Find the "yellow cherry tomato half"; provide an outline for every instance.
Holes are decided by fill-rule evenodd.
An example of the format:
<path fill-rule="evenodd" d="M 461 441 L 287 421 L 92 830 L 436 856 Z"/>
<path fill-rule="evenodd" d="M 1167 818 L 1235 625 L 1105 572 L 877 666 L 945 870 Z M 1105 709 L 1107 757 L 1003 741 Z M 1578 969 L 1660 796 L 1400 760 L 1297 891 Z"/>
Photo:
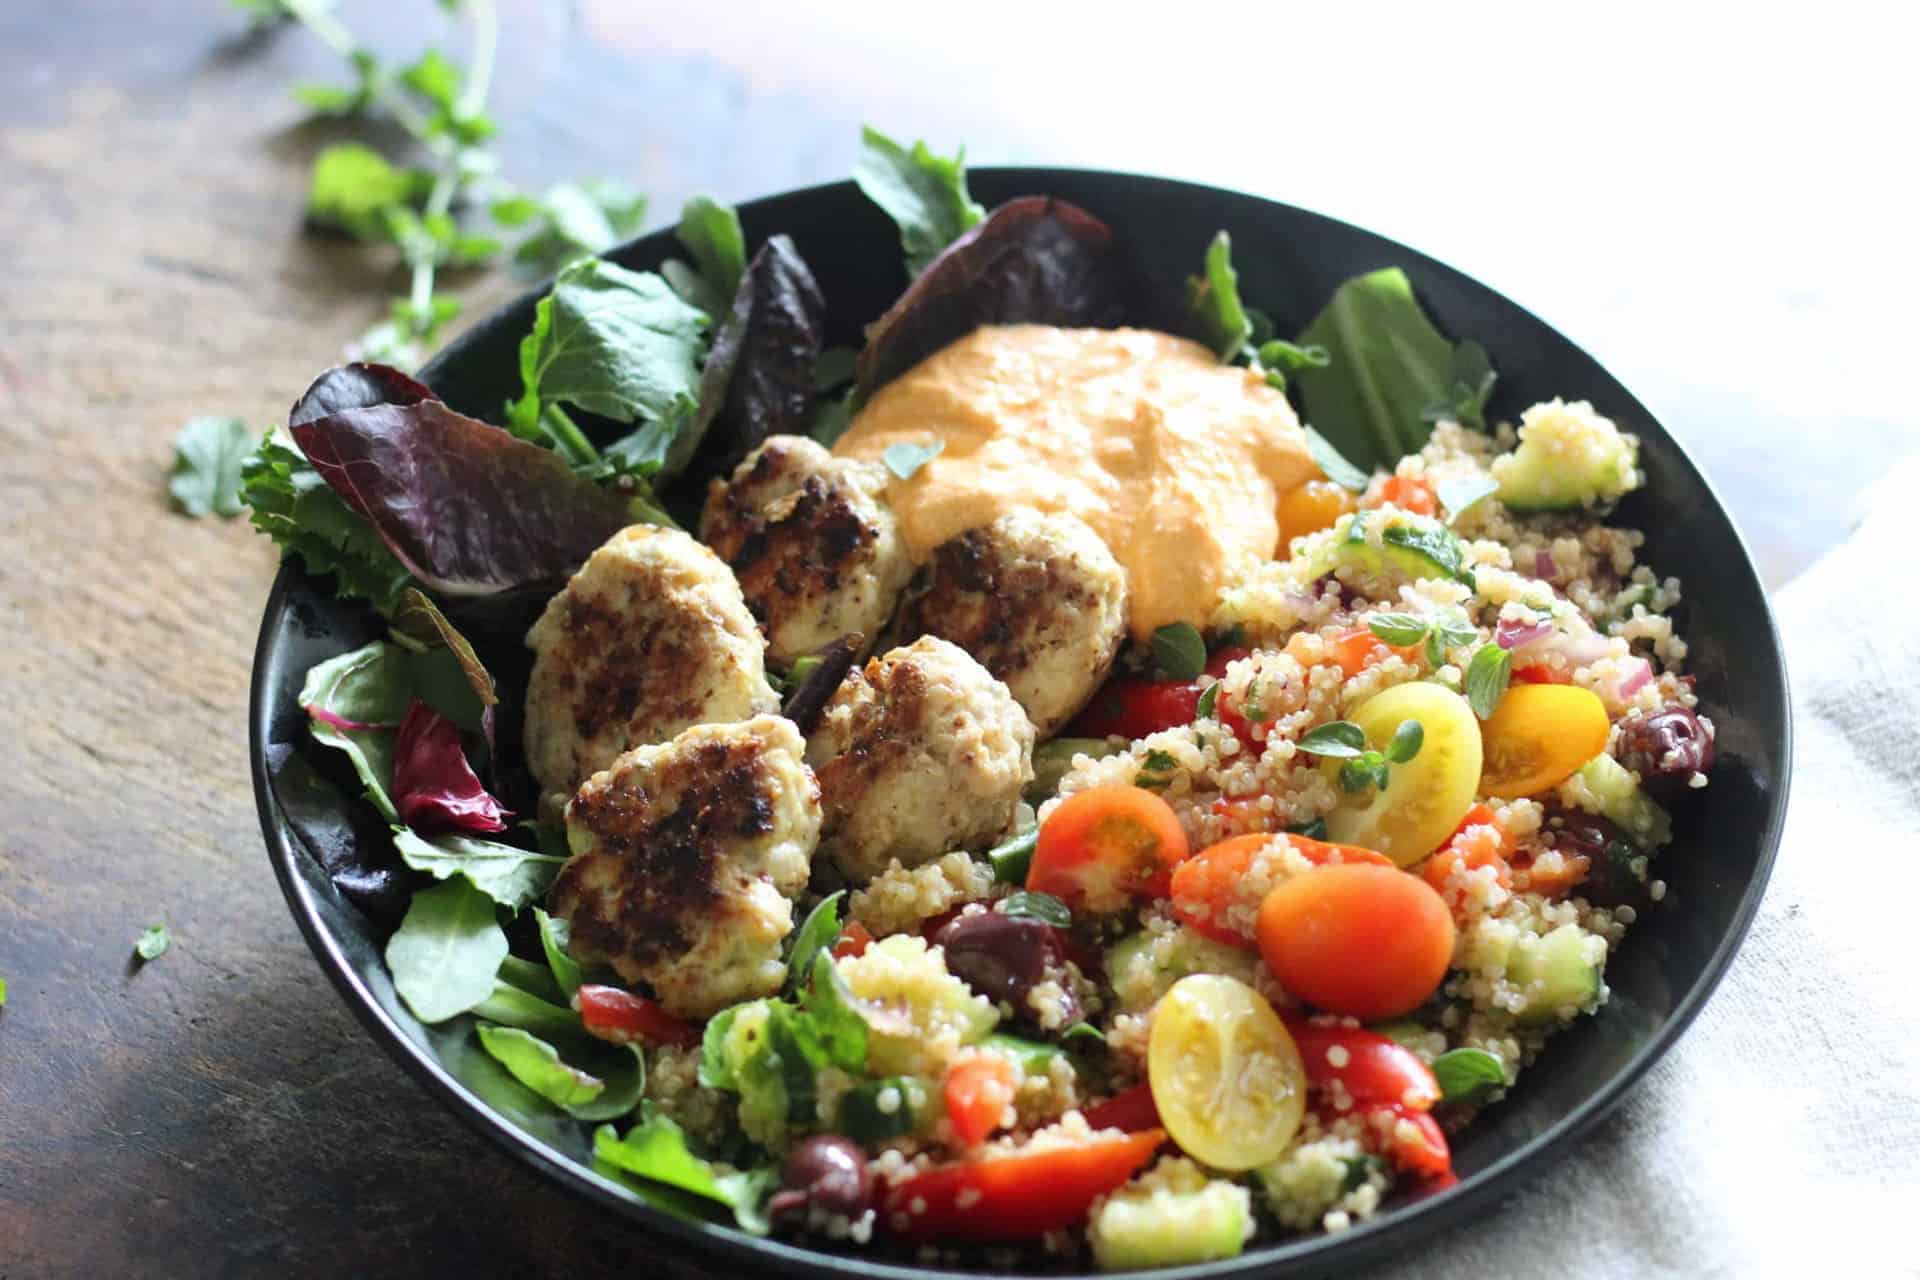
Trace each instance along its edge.
<path fill-rule="evenodd" d="M 1191 974 L 1175 983 L 1153 1010 L 1148 1054 L 1149 1086 L 1162 1124 L 1182 1150 L 1207 1165 L 1227 1171 L 1246 1171 L 1277 1159 L 1292 1142 L 1304 1114 L 1307 1078 L 1298 1050 L 1278 1015 L 1259 993 L 1238 979 L 1214 974 Z"/>
<path fill-rule="evenodd" d="M 1603 701 L 1590 690 L 1570 685 L 1523 684 L 1510 687 L 1500 699 L 1492 715 L 1481 727 L 1483 763 L 1480 785 L 1484 794 L 1505 798 L 1530 797 L 1557 785 L 1607 748 L 1610 725 Z"/>
<path fill-rule="evenodd" d="M 1465 698 L 1438 684 L 1421 681 L 1392 686 L 1364 700 L 1351 714 L 1372 749 L 1384 751 L 1401 724 L 1412 719 L 1422 727 L 1421 747 L 1411 760 L 1390 765 L 1388 785 L 1349 796 L 1326 816 L 1330 841 L 1378 850 L 1403 869 L 1417 864 L 1448 839 L 1474 802 L 1482 771 L 1482 740 L 1478 722 Z M 1327 763 L 1328 775 L 1338 775 L 1339 760 Z"/>

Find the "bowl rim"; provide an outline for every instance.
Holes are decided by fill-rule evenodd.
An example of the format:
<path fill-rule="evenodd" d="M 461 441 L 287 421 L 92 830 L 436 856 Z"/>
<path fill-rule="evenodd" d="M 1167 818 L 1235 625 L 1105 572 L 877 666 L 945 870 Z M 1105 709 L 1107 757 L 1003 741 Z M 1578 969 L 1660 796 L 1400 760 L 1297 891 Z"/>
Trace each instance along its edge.
<path fill-rule="evenodd" d="M 715 1224 L 693 1222 L 646 1204 L 611 1180 L 563 1156 L 470 1093 L 422 1042 L 406 1031 L 369 988 L 319 916 L 315 893 L 296 861 L 313 856 L 292 832 L 274 793 L 266 756 L 272 720 L 267 675 L 275 665 L 272 641 L 292 590 L 306 577 L 304 570 L 283 559 L 263 610 L 250 673 L 248 750 L 254 797 L 269 860 L 296 923 L 319 964 L 356 1017 L 408 1074 L 461 1121 L 552 1181 L 659 1234 L 693 1245 L 707 1261 L 774 1266 L 782 1273 L 903 1280 L 959 1280 L 991 1273 L 909 1265 L 805 1247 Z M 1592 1095 L 1491 1163 L 1442 1191 L 1417 1197 L 1341 1232 L 1297 1236 L 1227 1259 L 1155 1270 L 1168 1280 L 1214 1280 L 1306 1265 L 1377 1260 L 1517 1190 L 1519 1175 L 1551 1158 L 1565 1155 L 1577 1140 L 1612 1112 L 1683 1035 L 1719 985 L 1752 925 L 1777 860 L 1793 776 L 1792 698 L 1777 621 L 1742 531 L 1718 492 L 1671 430 L 1660 424 L 1676 455 L 1727 524 L 1740 567 L 1760 601 L 1764 635 L 1779 675 L 1780 772 L 1761 834 L 1758 860 L 1728 927 L 1696 979 L 1648 1041 Z M 1095 166 L 972 166 L 969 177 L 1011 182 L 1071 174 L 1260 204 L 1309 216 L 1373 238 L 1407 261 L 1421 261 L 1451 272 L 1496 295 L 1611 375 L 1589 352 L 1511 297 L 1399 241 L 1307 207 L 1205 183 Z M 429 385 L 440 368 L 551 286 L 549 279 L 495 307 L 447 344 L 420 372 Z M 783 190 L 737 204 L 742 215 L 790 199 L 854 193 L 855 183 L 845 179 Z M 672 231 L 663 226 L 605 252 L 614 256 Z M 1628 391 L 1644 419 L 1659 423 Z"/>

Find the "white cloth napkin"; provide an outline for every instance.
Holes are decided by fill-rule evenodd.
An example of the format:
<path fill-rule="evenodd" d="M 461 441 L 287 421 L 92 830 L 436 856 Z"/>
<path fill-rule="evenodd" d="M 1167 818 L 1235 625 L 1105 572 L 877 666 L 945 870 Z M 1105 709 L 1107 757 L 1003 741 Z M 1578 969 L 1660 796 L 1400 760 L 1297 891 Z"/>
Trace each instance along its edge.
<path fill-rule="evenodd" d="M 1722 984 L 1691 1028 L 1612 1117 L 1501 1209 L 1411 1250 L 1379 1274 L 1483 1280 L 1525 1277 L 1853 1277 L 1920 1274 L 1920 591 L 1912 494 L 1920 491 L 1920 459 L 1910 459 L 1867 495 L 1865 519 L 1853 537 L 1775 595 L 1791 675 L 1797 757 L 1784 843 L 1756 922 Z"/>

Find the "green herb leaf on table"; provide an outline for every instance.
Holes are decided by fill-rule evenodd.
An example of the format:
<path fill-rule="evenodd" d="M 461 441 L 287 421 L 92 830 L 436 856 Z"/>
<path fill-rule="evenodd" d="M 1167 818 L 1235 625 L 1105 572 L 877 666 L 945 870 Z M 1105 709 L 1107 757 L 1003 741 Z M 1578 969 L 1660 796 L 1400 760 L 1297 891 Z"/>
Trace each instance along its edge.
<path fill-rule="evenodd" d="M 1419 451 L 1431 434 L 1432 424 L 1422 416 L 1427 407 L 1444 397 L 1451 386 L 1453 346 L 1430 322 L 1415 299 L 1409 278 L 1398 268 L 1386 268 L 1350 279 L 1337 288 L 1328 305 L 1300 336 L 1301 345 L 1319 345 L 1331 355 L 1327 367 L 1301 370 L 1298 377 L 1308 420 L 1347 457 L 1363 468 L 1392 467 L 1403 455 Z"/>
<path fill-rule="evenodd" d="M 1481 721 L 1490 718 L 1510 683 L 1513 660 L 1511 652 L 1495 643 L 1486 643 L 1475 652 L 1469 664 L 1465 679 L 1465 693 L 1472 708 Z"/>
<path fill-rule="evenodd" d="M 298 702 L 311 716 L 310 731 L 317 742 L 346 753 L 369 799 L 391 825 L 400 819 L 390 796 L 395 730 L 404 717 L 412 697 L 412 681 L 407 652 L 385 641 L 377 641 L 314 666 L 306 675 Z"/>
<path fill-rule="evenodd" d="M 136 941 L 134 949 L 142 963 L 157 959 L 167 951 L 171 941 L 170 932 L 164 924 L 156 924 L 145 929 Z"/>
<path fill-rule="evenodd" d="M 1157 628 L 1151 636 L 1150 647 L 1156 665 L 1164 675 L 1173 680 L 1194 680 L 1206 669 L 1207 653 L 1203 638 L 1192 624 L 1182 621 L 1167 624 Z"/>
<path fill-rule="evenodd" d="M 589 258 L 566 267 L 537 307 L 534 327 L 520 345 L 523 396 L 508 406 L 509 426 L 520 439 L 551 442 L 575 463 L 596 460 L 577 428 L 557 427 L 549 414 L 563 403 L 625 423 L 637 423 L 637 430 L 619 444 L 627 468 L 646 476 L 658 471 L 676 435 L 697 409 L 707 316 L 678 297 L 662 278 Z"/>
<path fill-rule="evenodd" d="M 415 893 L 401 924 L 386 946 L 385 958 L 397 992 L 417 1018 L 426 1023 L 439 1023 L 474 1008 L 494 993 L 498 967 L 509 951 L 507 940 L 496 920 L 494 901 L 461 877 Z"/>
<path fill-rule="evenodd" d="M 1506 1086 L 1505 1067 L 1497 1056 L 1483 1049 L 1464 1047 L 1447 1051 L 1433 1060 L 1432 1069 L 1442 1092 L 1442 1100 L 1449 1103 L 1476 1104 L 1484 1101 L 1495 1092 Z"/>
<path fill-rule="evenodd" d="M 1398 725 L 1384 752 L 1387 761 L 1394 764 L 1406 764 L 1417 756 L 1424 742 L 1424 729 L 1420 721 L 1413 719 L 1405 719 Z"/>
<path fill-rule="evenodd" d="M 863 193 L 891 217 L 899 229 L 909 278 L 915 277 L 952 242 L 983 219 L 986 210 L 969 196 L 966 184 L 963 149 L 950 158 L 934 155 L 924 142 L 916 141 L 910 150 L 870 127 L 863 129 L 861 149 L 852 176 Z"/>
<path fill-rule="evenodd" d="M 1450 525 L 1463 513 L 1497 491 L 1499 485 L 1489 475 L 1479 470 L 1464 475 L 1449 477 L 1436 483 L 1435 488 L 1436 496 Z"/>
<path fill-rule="evenodd" d="M 1011 918 L 1033 919 L 1058 928 L 1069 928 L 1072 923 L 1071 912 L 1065 902 L 1055 896 L 1041 892 L 1020 890 L 1008 895 L 999 906 L 1001 913 Z"/>
<path fill-rule="evenodd" d="M 1358 757 L 1367 749 L 1364 730 L 1353 721 L 1339 720 L 1317 726 L 1302 736 L 1297 744 L 1299 750 L 1316 756 L 1341 759 Z"/>
<path fill-rule="evenodd" d="M 544 894 L 565 859 L 470 836 L 449 833 L 428 839 L 404 827 L 394 827 L 395 845 L 407 865 L 444 881 L 457 875 L 499 904 L 516 911 Z"/>
<path fill-rule="evenodd" d="M 227 519 L 240 514 L 244 508 L 240 496 L 243 465 L 254 450 L 254 438 L 244 423 L 235 417 L 199 416 L 188 421 L 174 441 L 174 465 L 169 487 L 176 509 L 195 518 L 215 514 Z"/>
<path fill-rule="evenodd" d="M 497 224 L 510 228 L 526 227 L 528 232 L 515 249 L 514 262 L 526 272 L 552 273 L 576 260 L 599 254 L 637 235 L 645 221 L 647 197 L 621 182 L 605 181 L 555 184 L 537 198 L 520 195 L 504 197 L 491 204 L 490 213 Z"/>
<path fill-rule="evenodd" d="M 327 146 L 316 159 L 311 174 L 306 210 L 309 221 L 314 225 L 344 232 L 362 240 L 391 240 L 388 212 L 396 208 L 413 209 L 426 199 L 433 185 L 433 175 L 421 170 L 395 166 L 373 148 L 355 141 Z"/>
<path fill-rule="evenodd" d="M 1232 361 L 1242 353 L 1254 328 L 1240 298 L 1237 275 L 1231 261 L 1230 235 L 1222 229 L 1214 236 L 1204 256 L 1202 276 L 1189 277 L 1187 284 L 1187 304 L 1189 315 L 1202 341 L 1223 361 Z"/>
<path fill-rule="evenodd" d="M 943 439 L 929 443 L 899 442 L 888 445 L 882 452 L 882 459 L 888 470 L 901 481 L 909 481 L 924 465 L 943 453 L 945 443 Z"/>
<path fill-rule="evenodd" d="M 8 992 L 6 980 L 0 977 L 0 1009 L 6 1005 Z"/>
<path fill-rule="evenodd" d="M 534 914 L 543 950 L 550 972 L 564 995 L 570 999 L 576 994 L 583 981 L 582 967 L 570 956 L 569 924 L 565 919 L 551 916 L 542 908 L 534 906 Z"/>
<path fill-rule="evenodd" d="M 732 306 L 747 264 L 744 235 L 735 208 L 702 195 L 689 199 L 684 206 L 675 236 L 693 259 L 692 265 L 672 259 L 662 265 L 661 273 L 681 298 L 704 311 L 718 324 Z"/>
<path fill-rule="evenodd" d="M 1311 425 L 1303 426 L 1309 454 L 1328 480 L 1352 492 L 1363 492 L 1371 481 L 1368 472 L 1351 464 L 1329 440 Z"/>
<path fill-rule="evenodd" d="M 847 893 L 843 889 L 825 897 L 811 910 L 799 929 L 794 932 L 788 963 L 789 972 L 786 989 L 790 993 L 797 991 L 813 976 L 815 957 L 823 951 L 830 951 L 841 931 L 840 909 Z"/>
<path fill-rule="evenodd" d="M 778 1180 L 778 1170 L 771 1167 L 747 1172 L 724 1172 L 690 1152 L 683 1129 L 670 1118 L 646 1109 L 641 1123 L 631 1127 L 623 1138 L 610 1124 L 594 1131 L 595 1160 L 620 1173 L 669 1186 L 730 1209 L 741 1229 L 764 1236 L 770 1228 L 762 1207 Z"/>
<path fill-rule="evenodd" d="M 1368 618 L 1367 625 L 1372 634 L 1391 646 L 1404 647 L 1420 643 L 1429 633 L 1429 622 L 1421 616 L 1407 613 L 1377 613 Z"/>

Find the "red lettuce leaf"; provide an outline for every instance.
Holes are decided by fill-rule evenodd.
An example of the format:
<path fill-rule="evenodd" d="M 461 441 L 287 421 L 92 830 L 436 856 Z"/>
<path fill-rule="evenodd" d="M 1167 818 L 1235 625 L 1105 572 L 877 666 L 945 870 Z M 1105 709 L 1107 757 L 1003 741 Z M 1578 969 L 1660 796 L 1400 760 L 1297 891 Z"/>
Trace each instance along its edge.
<path fill-rule="evenodd" d="M 573 571 L 603 541 L 631 521 L 623 497 L 575 474 L 560 456 L 451 409 L 436 399 L 349 407 L 292 425 L 292 437 L 321 477 L 353 511 L 366 519 L 399 562 L 428 588 L 450 595 L 484 595 L 560 579 Z"/>
<path fill-rule="evenodd" d="M 503 831 L 511 814 L 486 790 L 468 762 L 456 725 L 418 699 L 412 702 L 395 740 L 392 786 L 394 806 L 404 824 L 425 835 L 449 831 L 490 832 Z"/>
<path fill-rule="evenodd" d="M 938 350 L 986 324 L 1029 323 L 1084 327 L 1111 326 L 1123 317 L 1130 289 L 1110 228 L 1086 211 L 1052 197 L 1028 196 L 1008 201 L 946 248 L 871 328 L 856 364 L 856 385 L 862 398 Z"/>
<path fill-rule="evenodd" d="M 825 336 L 825 300 L 809 268 L 787 235 L 771 236 L 747 265 L 729 310 L 711 346 L 702 374 L 699 414 L 678 439 L 662 470 L 675 475 L 698 445 L 693 478 L 724 472 L 773 434 L 806 434 L 817 396 L 814 374 Z"/>
<path fill-rule="evenodd" d="M 323 372 L 308 387 L 289 413 L 289 426 L 295 426 L 347 410 L 385 404 L 411 404 L 437 398 L 429 388 L 398 369 L 382 364 L 354 362 L 335 366 Z"/>

